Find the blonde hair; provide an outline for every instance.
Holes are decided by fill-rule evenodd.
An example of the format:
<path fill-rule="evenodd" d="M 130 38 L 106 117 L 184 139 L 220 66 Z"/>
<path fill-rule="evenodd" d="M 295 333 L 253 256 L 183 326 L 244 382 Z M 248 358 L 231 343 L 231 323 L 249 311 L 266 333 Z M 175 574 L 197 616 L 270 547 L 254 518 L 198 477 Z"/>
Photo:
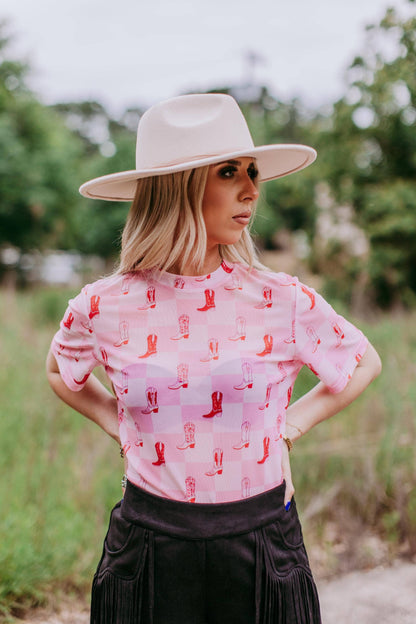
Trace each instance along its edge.
<path fill-rule="evenodd" d="M 202 272 L 206 251 L 207 239 L 202 210 L 202 204 L 209 167 L 205 166 L 174 173 L 139 179 L 134 199 L 131 206 L 123 232 L 119 267 L 117 272 L 122 273 L 150 269 L 166 271 L 175 267 L 181 274 L 190 260 L 197 271 Z M 258 260 L 254 244 L 249 232 L 245 228 L 239 241 L 232 245 L 220 245 L 219 251 L 222 258 L 231 262 L 241 262 L 255 268 L 264 268 Z"/>

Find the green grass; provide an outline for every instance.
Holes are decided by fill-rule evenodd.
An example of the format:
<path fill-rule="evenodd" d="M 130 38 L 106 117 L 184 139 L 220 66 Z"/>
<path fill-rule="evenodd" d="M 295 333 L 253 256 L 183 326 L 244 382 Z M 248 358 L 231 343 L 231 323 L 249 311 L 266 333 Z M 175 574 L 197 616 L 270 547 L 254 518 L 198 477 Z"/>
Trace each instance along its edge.
<path fill-rule="evenodd" d="M 116 445 L 91 423 L 61 403 L 50 391 L 44 372 L 44 362 L 51 338 L 64 311 L 71 292 L 44 290 L 21 293 L 0 292 L 0 312 L 2 320 L 0 383 L 2 397 L 0 427 L 0 612 L 6 615 L 19 605 L 39 603 L 53 587 L 63 586 L 88 590 L 93 572 L 99 558 L 111 508 L 120 496 L 120 479 L 123 469 Z M 322 424 L 297 443 L 291 457 L 297 499 L 311 551 L 323 553 L 323 566 L 339 570 L 341 560 L 350 557 L 358 536 L 369 532 L 384 542 L 389 553 L 416 553 L 416 470 L 414 456 L 416 437 L 415 411 L 416 397 L 416 317 L 415 313 L 399 318 L 382 317 L 373 325 L 360 324 L 383 358 L 384 372 L 358 400 L 341 414 Z M 301 372 L 293 397 L 301 395 L 316 379 L 306 370 Z M 363 544 L 351 564 L 365 565 L 372 559 Z"/>

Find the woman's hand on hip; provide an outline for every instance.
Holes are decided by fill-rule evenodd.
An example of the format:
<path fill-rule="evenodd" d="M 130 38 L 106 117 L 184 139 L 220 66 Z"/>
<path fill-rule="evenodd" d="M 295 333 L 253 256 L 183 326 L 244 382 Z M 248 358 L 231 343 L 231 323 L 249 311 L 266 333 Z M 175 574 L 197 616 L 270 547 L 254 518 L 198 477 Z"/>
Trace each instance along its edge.
<path fill-rule="evenodd" d="M 287 445 L 283 440 L 282 447 L 282 475 L 286 485 L 285 490 L 284 503 L 286 510 L 289 510 L 293 495 L 295 491 L 292 480 L 291 469 L 290 464 L 289 451 Z"/>

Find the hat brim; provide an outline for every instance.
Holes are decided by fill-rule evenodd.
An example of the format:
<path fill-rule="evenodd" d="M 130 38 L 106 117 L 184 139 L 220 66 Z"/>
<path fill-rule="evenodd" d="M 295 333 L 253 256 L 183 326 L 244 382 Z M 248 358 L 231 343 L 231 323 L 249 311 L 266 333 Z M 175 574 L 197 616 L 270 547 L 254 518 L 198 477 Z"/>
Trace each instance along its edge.
<path fill-rule="evenodd" d="M 79 191 L 84 197 L 111 201 L 133 201 L 135 194 L 137 180 L 148 177 L 157 176 L 212 164 L 225 161 L 239 157 L 252 157 L 256 159 L 259 172 L 259 180 L 262 182 L 286 176 L 301 170 L 311 164 L 316 158 L 317 154 L 315 150 L 309 146 L 294 144 L 279 144 L 275 145 L 269 145 L 217 155 L 209 156 L 193 160 L 151 169 L 133 170 L 102 176 L 86 182 L 80 187 Z"/>

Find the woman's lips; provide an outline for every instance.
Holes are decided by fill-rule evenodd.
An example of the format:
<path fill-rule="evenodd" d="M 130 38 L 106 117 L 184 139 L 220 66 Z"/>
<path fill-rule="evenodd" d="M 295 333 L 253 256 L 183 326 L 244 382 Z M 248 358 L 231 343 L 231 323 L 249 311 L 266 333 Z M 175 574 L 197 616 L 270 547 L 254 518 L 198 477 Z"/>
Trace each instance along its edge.
<path fill-rule="evenodd" d="M 246 213 L 242 213 L 233 217 L 233 220 L 242 225 L 248 225 L 249 221 L 250 221 L 251 213 L 247 212 Z"/>

